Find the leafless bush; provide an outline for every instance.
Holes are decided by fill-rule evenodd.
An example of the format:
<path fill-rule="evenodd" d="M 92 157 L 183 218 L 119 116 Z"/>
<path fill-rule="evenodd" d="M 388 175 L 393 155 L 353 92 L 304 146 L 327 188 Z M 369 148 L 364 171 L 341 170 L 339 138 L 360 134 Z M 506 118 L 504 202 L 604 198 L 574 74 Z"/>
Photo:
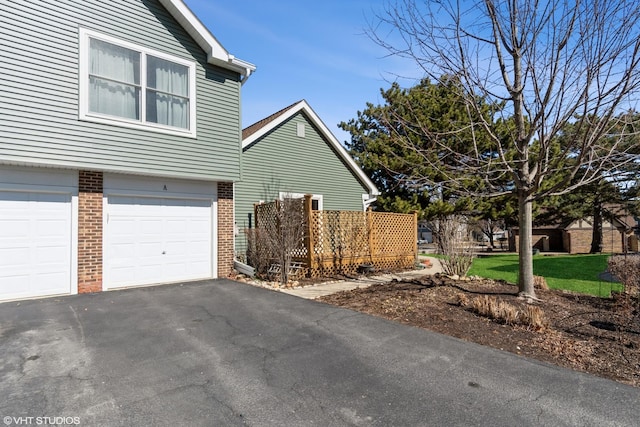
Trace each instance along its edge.
<path fill-rule="evenodd" d="M 269 239 L 267 239 L 261 229 L 252 229 L 246 230 L 247 236 L 247 260 L 248 264 L 254 267 L 258 276 L 261 277 L 266 277 L 269 267 L 275 258 L 275 254 L 269 244 Z"/>
<path fill-rule="evenodd" d="M 621 309 L 622 313 L 628 315 L 628 319 L 636 318 L 640 318 L 640 255 L 617 255 L 609 258 L 608 265 L 608 269 L 611 274 L 621 282 L 624 288 L 623 294 L 618 303 Z"/>
<path fill-rule="evenodd" d="M 266 274 L 272 264 L 279 265 L 277 269 L 280 282 L 284 285 L 288 283 L 292 262 L 295 255 L 303 246 L 305 235 L 306 223 L 304 211 L 304 199 L 286 197 L 281 200 L 274 201 L 273 209 L 263 218 L 256 218 L 257 229 L 253 233 L 254 241 L 249 244 L 252 251 L 252 261 L 262 276 Z"/>
<path fill-rule="evenodd" d="M 640 256 L 636 255 L 617 255 L 609 258 L 608 267 L 609 272 L 619 280 L 623 284 L 625 293 L 628 293 L 634 296 L 637 296 L 640 289 Z"/>
<path fill-rule="evenodd" d="M 451 215 L 437 219 L 430 224 L 439 253 L 443 254 L 445 257 L 440 260 L 444 273 L 451 276 L 466 276 L 472 264 L 474 256 L 473 249 L 469 243 L 469 235 L 466 218 L 460 215 Z"/>

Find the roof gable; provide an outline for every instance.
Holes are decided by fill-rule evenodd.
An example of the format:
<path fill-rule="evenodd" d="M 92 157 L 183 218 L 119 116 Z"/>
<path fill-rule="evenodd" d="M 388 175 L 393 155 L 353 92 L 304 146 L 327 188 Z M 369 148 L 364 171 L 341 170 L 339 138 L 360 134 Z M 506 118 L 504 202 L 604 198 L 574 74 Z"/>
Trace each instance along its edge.
<path fill-rule="evenodd" d="M 158 0 L 196 42 L 207 54 L 208 62 L 215 65 L 237 72 L 244 76 L 243 83 L 250 75 L 256 69 L 255 65 L 237 58 L 229 53 L 202 23 L 182 0 Z"/>
<path fill-rule="evenodd" d="M 242 145 L 243 150 L 255 143 L 265 135 L 300 112 L 304 113 L 325 139 L 345 163 L 352 172 L 369 190 L 371 195 L 379 195 L 380 193 L 375 185 L 358 166 L 346 150 L 339 142 L 308 104 L 305 100 L 301 100 L 259 121 L 244 129 L 242 133 L 243 140 Z"/>

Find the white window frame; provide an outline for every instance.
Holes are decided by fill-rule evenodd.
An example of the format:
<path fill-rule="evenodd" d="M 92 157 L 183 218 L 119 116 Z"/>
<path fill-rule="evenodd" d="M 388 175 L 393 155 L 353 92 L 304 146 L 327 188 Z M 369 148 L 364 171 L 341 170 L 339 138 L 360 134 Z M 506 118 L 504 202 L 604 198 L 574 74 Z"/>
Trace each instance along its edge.
<path fill-rule="evenodd" d="M 284 198 L 291 198 L 295 199 L 300 198 L 304 198 L 306 194 L 302 193 L 282 192 L 279 192 L 279 200 L 284 200 Z M 312 200 L 317 200 L 318 202 L 318 210 L 321 211 L 323 210 L 323 195 L 317 194 L 312 194 Z"/>
<path fill-rule="evenodd" d="M 194 61 L 190 61 L 155 50 L 131 43 L 87 29 L 80 28 L 79 53 L 79 120 L 115 125 L 131 128 L 149 130 L 167 134 L 196 138 L 196 65 Z M 140 120 L 135 120 L 102 114 L 89 111 L 89 70 L 90 42 L 91 38 L 100 40 L 139 52 L 141 56 L 141 71 L 140 75 L 141 97 L 140 101 L 142 112 Z M 146 74 L 146 57 L 149 55 L 188 67 L 189 83 L 189 129 L 184 129 L 146 121 L 146 93 L 147 89 Z"/>

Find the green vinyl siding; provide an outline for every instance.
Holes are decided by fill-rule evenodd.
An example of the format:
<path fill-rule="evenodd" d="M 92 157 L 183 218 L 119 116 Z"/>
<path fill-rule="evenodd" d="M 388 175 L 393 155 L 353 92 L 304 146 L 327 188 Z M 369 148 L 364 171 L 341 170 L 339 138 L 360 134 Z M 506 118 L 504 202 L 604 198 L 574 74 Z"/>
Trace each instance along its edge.
<path fill-rule="evenodd" d="M 246 249 L 246 239 L 243 231 L 248 225 L 248 214 L 253 212 L 253 205 L 260 201 L 272 201 L 278 197 L 280 192 L 323 195 L 323 210 L 363 210 L 362 196 L 370 191 L 360 182 L 349 168 L 303 113 L 298 113 L 243 150 L 242 167 L 242 180 L 236 184 L 235 217 L 239 232 L 236 242 L 236 252 L 243 253 Z M 305 138 L 297 137 L 297 123 L 305 123 Z"/>
<path fill-rule="evenodd" d="M 3 82 L 0 88 L 2 119 L 0 123 L 0 164 L 43 165 L 186 178 L 233 181 L 240 177 L 240 76 L 236 73 L 208 64 L 206 54 L 157 0 L 63 0 L 35 1 L 19 0 L 10 2 L 0 1 L 0 72 Z M 196 138 L 172 135 L 156 131 L 79 120 L 79 28 L 91 30 L 127 42 L 195 62 L 196 66 Z"/>

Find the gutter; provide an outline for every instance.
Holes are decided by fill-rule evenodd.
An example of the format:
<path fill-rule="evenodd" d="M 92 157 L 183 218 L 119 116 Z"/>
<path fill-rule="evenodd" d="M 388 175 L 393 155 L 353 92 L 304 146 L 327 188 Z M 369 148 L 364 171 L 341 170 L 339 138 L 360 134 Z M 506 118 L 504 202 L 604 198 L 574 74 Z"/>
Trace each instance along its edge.
<path fill-rule="evenodd" d="M 244 77 L 241 81 L 241 86 L 243 86 L 249 78 L 256 70 L 257 67 L 255 65 L 243 60 L 237 58 L 233 55 L 229 54 L 229 63 L 239 68 L 242 68 L 244 72 Z"/>

